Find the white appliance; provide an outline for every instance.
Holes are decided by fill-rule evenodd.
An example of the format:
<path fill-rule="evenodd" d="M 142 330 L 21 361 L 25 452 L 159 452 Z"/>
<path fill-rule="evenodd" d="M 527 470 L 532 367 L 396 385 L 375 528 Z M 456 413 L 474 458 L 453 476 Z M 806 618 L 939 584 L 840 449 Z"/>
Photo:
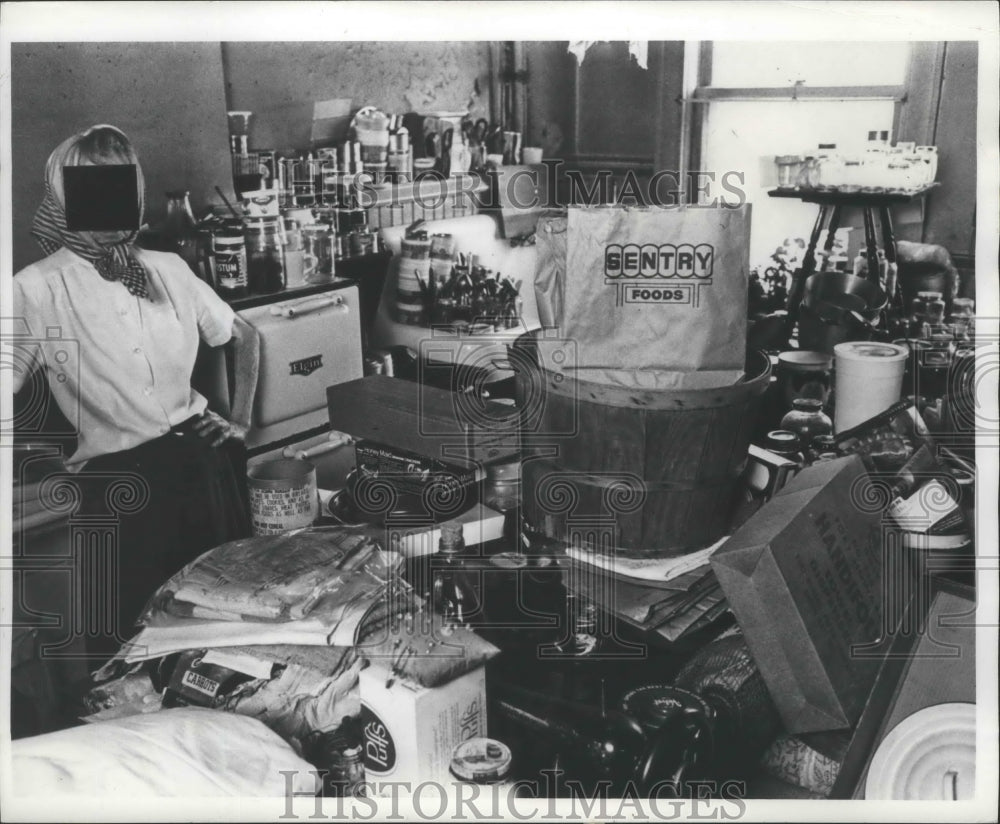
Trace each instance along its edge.
<path fill-rule="evenodd" d="M 353 449 L 343 447 L 344 439 L 330 431 L 326 387 L 363 377 L 361 325 L 358 288 L 351 280 L 331 283 L 330 288 L 301 297 L 290 297 L 279 294 L 237 309 L 239 315 L 257 330 L 260 337 L 260 367 L 251 428 L 247 436 L 248 465 L 283 457 L 303 457 L 316 465 L 318 485 L 322 488 L 338 485 L 353 464 Z"/>

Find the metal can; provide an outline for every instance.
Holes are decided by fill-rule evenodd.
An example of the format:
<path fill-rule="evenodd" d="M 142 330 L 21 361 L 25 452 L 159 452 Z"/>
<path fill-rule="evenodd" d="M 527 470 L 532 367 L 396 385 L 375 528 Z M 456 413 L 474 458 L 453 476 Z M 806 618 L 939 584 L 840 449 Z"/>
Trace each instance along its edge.
<path fill-rule="evenodd" d="M 212 245 L 214 278 L 220 296 L 228 301 L 248 296 L 248 263 L 245 243 L 243 235 L 229 230 L 223 230 L 213 237 Z"/>

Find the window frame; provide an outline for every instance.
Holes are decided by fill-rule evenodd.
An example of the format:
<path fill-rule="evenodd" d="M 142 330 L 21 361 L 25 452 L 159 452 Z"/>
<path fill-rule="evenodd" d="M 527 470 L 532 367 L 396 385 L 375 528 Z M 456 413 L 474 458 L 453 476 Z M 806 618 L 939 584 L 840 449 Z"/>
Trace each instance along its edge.
<path fill-rule="evenodd" d="M 934 139 L 928 128 L 937 109 L 940 88 L 927 81 L 934 76 L 943 58 L 945 42 L 912 41 L 904 83 L 899 85 L 839 86 L 811 86 L 801 83 L 778 87 L 718 87 L 712 85 L 712 41 L 693 41 L 687 44 L 694 52 L 685 61 L 682 121 L 685 125 L 681 162 L 682 172 L 700 169 L 705 155 L 706 120 L 712 103 L 721 102 L 830 101 L 890 101 L 894 103 L 892 129 L 893 138 L 905 132 L 908 139 L 921 143 L 930 143 Z M 686 195 L 687 202 L 694 203 L 697 193 L 689 190 Z"/>

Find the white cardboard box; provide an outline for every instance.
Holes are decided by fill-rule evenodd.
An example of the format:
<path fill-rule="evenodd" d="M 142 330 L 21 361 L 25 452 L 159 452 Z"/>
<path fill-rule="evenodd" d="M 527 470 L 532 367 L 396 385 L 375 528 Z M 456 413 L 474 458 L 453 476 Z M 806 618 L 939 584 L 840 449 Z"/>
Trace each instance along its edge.
<path fill-rule="evenodd" d="M 409 782 L 411 790 L 423 781 L 454 782 L 449 773 L 452 750 L 461 741 L 486 735 L 486 692 L 484 667 L 479 667 L 449 682 L 433 688 L 427 688 L 396 678 L 388 689 L 389 668 L 373 664 L 360 673 L 360 691 L 365 749 L 364 759 L 367 782 L 377 785 L 380 781 Z"/>

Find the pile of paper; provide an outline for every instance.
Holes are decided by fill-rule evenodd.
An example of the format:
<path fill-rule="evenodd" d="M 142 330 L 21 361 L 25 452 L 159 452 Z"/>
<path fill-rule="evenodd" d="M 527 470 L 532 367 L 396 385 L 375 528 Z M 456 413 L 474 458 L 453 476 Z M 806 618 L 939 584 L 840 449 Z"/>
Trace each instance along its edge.
<path fill-rule="evenodd" d="M 386 551 L 363 530 L 343 527 L 323 527 L 236 541 L 211 549 L 164 584 L 151 601 L 141 621 L 144 629 L 119 652 L 119 658 L 129 662 L 151 659 L 186 650 L 265 645 L 353 646 L 362 623 L 379 622 L 408 608 L 413 601 L 408 587 L 398 575 L 400 556 Z"/>
<path fill-rule="evenodd" d="M 711 546 L 686 555 L 663 559 L 639 560 L 606 555 L 577 547 L 567 547 L 568 564 L 564 580 L 568 590 L 595 603 L 601 608 L 638 629 L 655 633 L 668 642 L 674 642 L 709 625 L 728 610 L 728 605 L 709 564 L 710 555 L 727 539 L 723 538 Z"/>

